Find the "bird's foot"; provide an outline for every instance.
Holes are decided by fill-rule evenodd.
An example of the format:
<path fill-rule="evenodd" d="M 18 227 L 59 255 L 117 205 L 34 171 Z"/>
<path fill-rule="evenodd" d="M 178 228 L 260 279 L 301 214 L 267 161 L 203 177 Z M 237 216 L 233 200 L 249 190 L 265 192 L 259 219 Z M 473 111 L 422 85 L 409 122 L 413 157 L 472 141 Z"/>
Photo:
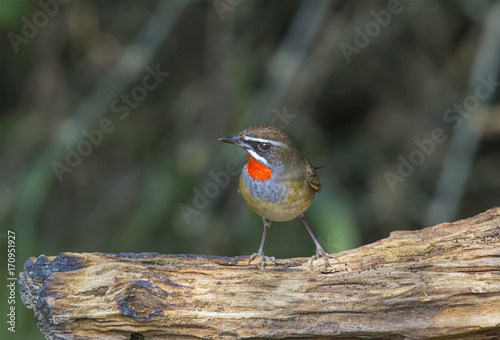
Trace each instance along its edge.
<path fill-rule="evenodd" d="M 335 258 L 340 264 L 340 260 L 333 254 L 327 253 L 322 247 L 318 247 L 316 251 L 316 254 L 312 256 L 311 262 L 311 266 L 313 266 L 313 261 L 320 258 L 321 257 L 324 259 L 325 263 L 325 271 L 329 265 L 329 261 L 327 260 L 330 258 Z"/>
<path fill-rule="evenodd" d="M 265 256 L 262 250 L 259 250 L 258 252 L 251 255 L 249 259 L 249 265 L 254 258 L 259 257 L 261 261 L 261 269 L 264 269 L 265 267 L 265 262 L 267 261 L 271 261 L 275 263 L 276 265 L 276 261 L 275 257 L 269 256 Z"/>

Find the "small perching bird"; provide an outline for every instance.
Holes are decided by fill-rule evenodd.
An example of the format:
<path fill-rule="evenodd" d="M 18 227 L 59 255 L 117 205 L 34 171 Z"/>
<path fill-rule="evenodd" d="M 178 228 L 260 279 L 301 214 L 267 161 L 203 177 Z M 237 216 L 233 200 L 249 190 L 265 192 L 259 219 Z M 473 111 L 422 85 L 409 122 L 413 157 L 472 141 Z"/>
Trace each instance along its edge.
<path fill-rule="evenodd" d="M 249 262 L 258 256 L 261 261 L 261 267 L 265 268 L 265 262 L 269 260 L 276 263 L 276 258 L 264 255 L 263 248 L 268 230 L 273 221 L 279 222 L 288 221 L 298 217 L 302 220 L 316 246 L 316 254 L 312 256 L 312 260 L 322 257 L 325 261 L 325 265 L 328 266 L 328 258 L 335 258 L 335 256 L 326 252 L 316 239 L 303 214 L 311 204 L 316 193 L 321 192 L 321 184 L 315 168 L 299 153 L 287 135 L 272 126 L 261 125 L 248 128 L 236 136 L 220 138 L 219 141 L 230 143 L 243 148 L 248 154 L 249 160 L 244 166 L 241 173 L 239 183 L 239 190 L 248 205 L 252 210 L 263 218 L 264 230 L 259 250 L 251 256 Z"/>

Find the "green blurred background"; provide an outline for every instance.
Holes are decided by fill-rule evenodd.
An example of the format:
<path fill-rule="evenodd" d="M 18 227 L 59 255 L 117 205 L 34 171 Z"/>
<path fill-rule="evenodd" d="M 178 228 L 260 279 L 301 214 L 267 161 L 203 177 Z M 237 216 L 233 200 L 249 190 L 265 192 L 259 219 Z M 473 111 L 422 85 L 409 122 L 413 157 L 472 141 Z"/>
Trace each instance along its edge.
<path fill-rule="evenodd" d="M 283 129 L 312 164 L 325 166 L 320 175 L 323 189 L 305 215 L 326 251 L 339 252 L 387 237 L 392 230 L 415 229 L 475 215 L 500 203 L 500 115 L 498 81 L 500 57 L 500 3 L 493 1 L 271 1 L 54 1 L 1 1 L 1 199 L 2 287 L 2 339 L 41 339 L 32 314 L 17 298 L 15 335 L 6 330 L 6 230 L 16 231 L 16 265 L 19 272 L 29 256 L 56 255 L 62 252 L 143 252 L 208 254 L 225 256 L 248 255 L 258 250 L 263 224 L 237 194 L 238 176 L 226 175 L 228 163 L 243 165 L 247 157 L 232 146 L 216 142 L 219 137 L 235 135 L 252 124 L 272 124 Z M 264 251 L 279 258 L 313 255 L 314 246 L 300 220 L 273 224 Z M 441 143 L 429 142 L 437 128 L 447 140 Z M 428 155 L 420 151 L 416 139 L 427 146 Z"/>

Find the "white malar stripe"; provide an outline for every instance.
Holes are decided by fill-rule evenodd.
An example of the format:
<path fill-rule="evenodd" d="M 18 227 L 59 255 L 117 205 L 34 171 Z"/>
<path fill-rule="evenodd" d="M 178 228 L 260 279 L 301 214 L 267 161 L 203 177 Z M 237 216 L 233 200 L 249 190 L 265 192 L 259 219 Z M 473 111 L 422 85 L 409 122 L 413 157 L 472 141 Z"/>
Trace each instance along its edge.
<path fill-rule="evenodd" d="M 286 145 L 282 143 L 277 141 L 269 140 L 261 138 L 256 137 L 244 136 L 243 139 L 249 141 L 263 142 L 271 144 L 276 146 L 280 146 L 282 147 Z"/>
<path fill-rule="evenodd" d="M 258 161 L 266 166 L 269 166 L 269 164 L 266 159 L 257 154 L 254 150 L 250 148 L 246 148 L 245 150 L 254 158 Z"/>

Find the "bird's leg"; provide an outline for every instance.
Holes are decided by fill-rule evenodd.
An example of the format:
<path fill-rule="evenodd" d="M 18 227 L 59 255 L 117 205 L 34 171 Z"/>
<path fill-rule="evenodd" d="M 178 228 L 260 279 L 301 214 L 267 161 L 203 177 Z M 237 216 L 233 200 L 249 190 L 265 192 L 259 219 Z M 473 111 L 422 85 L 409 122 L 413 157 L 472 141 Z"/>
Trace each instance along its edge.
<path fill-rule="evenodd" d="M 264 269 L 265 267 L 265 261 L 269 260 L 274 262 L 276 265 L 276 261 L 274 257 L 265 256 L 263 252 L 263 247 L 264 245 L 267 232 L 271 224 L 271 221 L 267 220 L 268 219 L 263 218 L 264 225 L 264 229 L 263 233 L 262 238 L 258 252 L 251 255 L 249 259 L 249 263 L 255 258 L 258 256 L 260 258 L 261 262 L 261 268 Z"/>
<path fill-rule="evenodd" d="M 321 257 L 324 259 L 325 263 L 325 269 L 329 266 L 328 258 L 335 258 L 340 264 L 340 262 L 336 257 L 335 255 L 327 253 L 319 243 L 316 238 L 308 224 L 303 214 L 302 213 L 299 217 L 302 221 L 307 229 L 314 242 L 316 246 L 316 254 L 312 256 L 311 264 L 312 266 L 313 261 L 318 258 Z"/>

